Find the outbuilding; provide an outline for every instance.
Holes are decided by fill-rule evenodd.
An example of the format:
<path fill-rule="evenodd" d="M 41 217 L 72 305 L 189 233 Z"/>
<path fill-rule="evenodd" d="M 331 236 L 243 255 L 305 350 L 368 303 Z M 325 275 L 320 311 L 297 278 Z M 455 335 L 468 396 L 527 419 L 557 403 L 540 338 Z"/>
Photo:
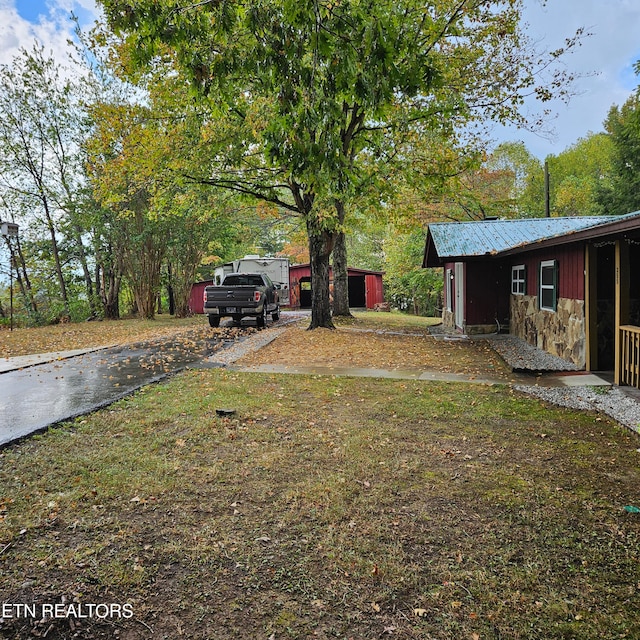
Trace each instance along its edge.
<path fill-rule="evenodd" d="M 348 267 L 349 304 L 350 308 L 362 308 L 373 309 L 376 304 L 384 303 L 383 272 Z M 291 265 L 290 270 L 290 307 L 295 308 L 311 308 L 311 274 L 310 263 Z M 330 267 L 330 291 L 333 291 L 333 272 Z"/>
<path fill-rule="evenodd" d="M 211 280 L 201 281 L 194 283 L 191 290 L 189 301 L 189 308 L 192 314 L 204 314 L 204 291 L 206 286 L 210 286 L 216 284 L 212 278 Z"/>
<path fill-rule="evenodd" d="M 489 220 L 473 222 L 436 223 L 428 226 L 423 267 L 443 267 L 444 287 L 443 324 L 450 329 L 469 334 L 489 333 L 506 329 L 536 346 L 590 371 L 613 371 L 615 383 L 640 387 L 640 211 L 623 216 L 614 216 Z"/>
<path fill-rule="evenodd" d="M 383 272 L 359 269 L 349 267 L 348 272 L 349 300 L 350 307 L 373 309 L 376 304 L 384 303 Z M 289 266 L 289 307 L 297 309 L 311 308 L 311 272 L 309 263 Z M 212 280 L 193 283 L 188 306 L 193 314 L 203 314 L 203 296 L 205 287 L 216 283 Z M 333 288 L 332 273 L 330 268 L 330 287 Z"/>

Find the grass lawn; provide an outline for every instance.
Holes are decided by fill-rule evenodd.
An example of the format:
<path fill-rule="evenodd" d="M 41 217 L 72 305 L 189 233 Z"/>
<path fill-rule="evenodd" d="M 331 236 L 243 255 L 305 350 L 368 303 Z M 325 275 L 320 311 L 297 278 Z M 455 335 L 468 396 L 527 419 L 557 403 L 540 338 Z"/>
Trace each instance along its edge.
<path fill-rule="evenodd" d="M 12 331 L 5 329 L 0 330 L 0 358 L 78 349 L 78 348 L 103 346 L 141 341 L 160 336 L 169 336 L 189 330 L 204 330 L 207 323 L 203 315 L 188 318 L 178 319 L 168 315 L 159 315 L 153 320 L 128 319 L 124 320 L 112 320 L 65 324 L 30 328 L 17 328 Z"/>
<path fill-rule="evenodd" d="M 103 410 L 0 451 L 0 605 L 6 605 L 0 638 L 239 639 L 332 638 L 505 639 L 607 639 L 640 637 L 640 514 L 628 513 L 623 507 L 640 504 L 639 437 L 596 414 L 554 408 L 512 391 L 509 387 L 312 376 L 271 375 L 212 369 L 187 371 Z M 72 613 L 100 603 L 87 618 L 19 615 L 19 604 L 41 607 L 64 602 Z M 218 417 L 215 408 L 235 408 L 231 417 Z"/>

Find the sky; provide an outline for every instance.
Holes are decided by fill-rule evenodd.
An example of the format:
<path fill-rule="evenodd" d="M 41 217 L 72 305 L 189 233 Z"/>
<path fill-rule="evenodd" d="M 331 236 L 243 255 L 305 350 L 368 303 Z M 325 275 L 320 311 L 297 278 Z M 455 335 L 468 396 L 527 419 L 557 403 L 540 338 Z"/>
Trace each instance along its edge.
<path fill-rule="evenodd" d="M 523 141 L 531 153 L 542 160 L 550 154 L 557 155 L 590 133 L 603 131 L 603 123 L 612 105 L 622 105 L 640 82 L 633 72 L 633 65 L 640 57 L 640 0 L 524 0 L 525 8 L 523 19 L 528 25 L 526 32 L 539 48 L 553 50 L 559 47 L 581 27 L 591 34 L 576 51 L 565 58 L 566 69 L 580 75 L 573 88 L 573 96 L 568 104 L 552 102 L 553 118 L 548 124 L 553 130 L 552 137 L 519 130 L 494 127 L 492 134 L 496 143 L 503 141 Z M 82 24 L 89 26 L 98 15 L 95 0 L 0 0 L 0 63 L 9 63 L 21 47 L 31 49 L 35 38 L 63 61 L 67 42 L 74 28 L 68 17 L 72 9 Z"/>

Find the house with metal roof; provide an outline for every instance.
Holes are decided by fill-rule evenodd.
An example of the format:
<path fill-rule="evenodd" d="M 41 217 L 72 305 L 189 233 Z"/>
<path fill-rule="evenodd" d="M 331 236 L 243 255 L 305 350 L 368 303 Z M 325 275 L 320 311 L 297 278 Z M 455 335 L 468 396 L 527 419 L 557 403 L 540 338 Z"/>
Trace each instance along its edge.
<path fill-rule="evenodd" d="M 466 334 L 489 333 L 506 329 L 536 346 L 590 371 L 613 371 L 616 383 L 640 387 L 640 211 L 622 216 L 615 216 L 490 220 L 471 222 L 433 223 L 428 227 L 423 267 L 443 267 L 444 285 L 443 325 Z"/>

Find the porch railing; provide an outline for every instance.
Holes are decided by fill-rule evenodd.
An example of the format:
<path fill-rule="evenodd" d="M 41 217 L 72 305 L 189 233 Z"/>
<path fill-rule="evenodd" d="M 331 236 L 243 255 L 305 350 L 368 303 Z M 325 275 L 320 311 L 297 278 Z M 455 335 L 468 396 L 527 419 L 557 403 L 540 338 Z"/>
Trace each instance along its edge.
<path fill-rule="evenodd" d="M 640 327 L 629 325 L 620 325 L 621 349 L 620 370 L 621 384 L 640 388 Z"/>

